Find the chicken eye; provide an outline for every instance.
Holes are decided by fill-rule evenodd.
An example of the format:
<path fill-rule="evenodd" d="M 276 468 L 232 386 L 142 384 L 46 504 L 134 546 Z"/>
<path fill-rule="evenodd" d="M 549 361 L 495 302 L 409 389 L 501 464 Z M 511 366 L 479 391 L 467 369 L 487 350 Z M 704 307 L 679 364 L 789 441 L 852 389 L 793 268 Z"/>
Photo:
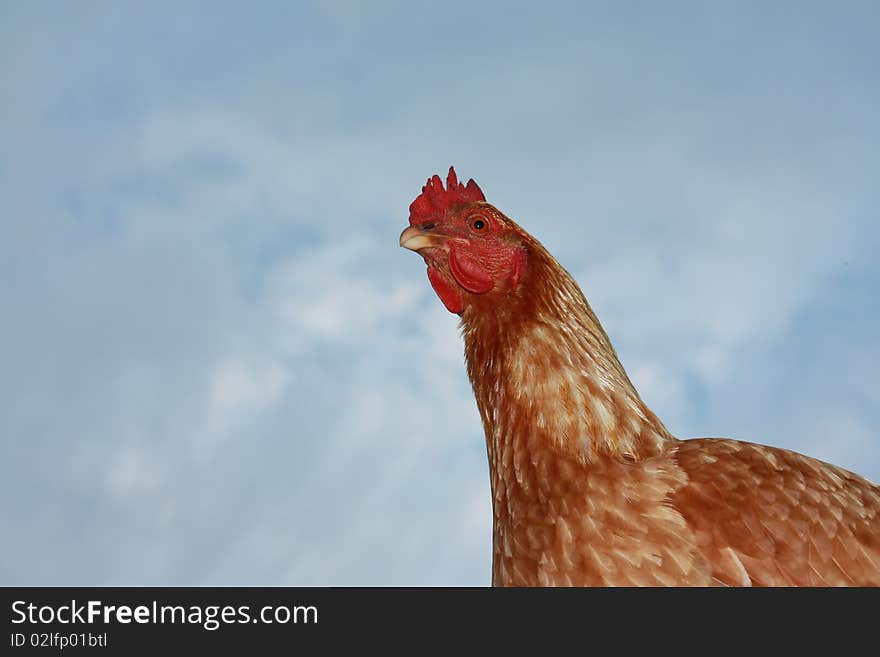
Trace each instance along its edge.
<path fill-rule="evenodd" d="M 478 231 L 482 231 L 486 229 L 488 225 L 486 220 L 478 216 L 471 219 L 471 226 L 473 230 Z"/>

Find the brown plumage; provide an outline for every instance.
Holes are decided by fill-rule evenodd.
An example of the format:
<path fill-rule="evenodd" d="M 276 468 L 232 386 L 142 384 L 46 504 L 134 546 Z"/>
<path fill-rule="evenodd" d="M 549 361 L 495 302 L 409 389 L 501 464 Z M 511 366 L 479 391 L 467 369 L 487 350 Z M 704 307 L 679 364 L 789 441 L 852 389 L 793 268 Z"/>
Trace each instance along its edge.
<path fill-rule="evenodd" d="M 487 202 L 474 181 L 461 185 L 450 168 L 446 189 L 435 175 L 410 207 L 410 225 L 401 236 L 401 245 L 419 252 L 427 262 L 429 280 L 448 310 L 460 315 L 468 370 L 486 435 L 493 508 L 493 584 L 518 586 L 577 585 L 880 585 L 880 487 L 852 473 L 791 451 L 727 439 L 677 440 L 644 404 L 623 369 L 608 338 L 575 281 L 533 237 Z"/>

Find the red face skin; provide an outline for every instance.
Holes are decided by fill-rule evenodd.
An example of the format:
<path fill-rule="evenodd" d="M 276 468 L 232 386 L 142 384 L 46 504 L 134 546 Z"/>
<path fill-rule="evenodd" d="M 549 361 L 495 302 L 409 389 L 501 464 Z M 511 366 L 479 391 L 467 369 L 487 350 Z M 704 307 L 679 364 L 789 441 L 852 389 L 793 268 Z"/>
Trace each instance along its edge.
<path fill-rule="evenodd" d="M 411 226 L 401 234 L 401 246 L 417 251 L 425 259 L 429 281 L 449 312 L 461 315 L 469 305 L 491 305 L 502 300 L 505 295 L 516 290 L 525 267 L 525 249 L 517 233 L 510 228 L 503 214 L 486 202 L 453 203 L 441 213 L 434 213 L 423 222 L 424 217 L 411 217 Z"/>
<path fill-rule="evenodd" d="M 465 185 L 458 182 L 454 169 L 450 167 L 445 189 L 439 176 L 432 176 L 410 207 L 410 226 L 401 233 L 400 245 L 422 254 L 428 267 L 428 277 L 433 288 L 449 311 L 461 315 L 468 307 L 479 306 L 488 311 L 512 292 L 517 290 L 526 266 L 526 249 L 514 224 L 488 202 L 478 186 L 472 179 Z"/>

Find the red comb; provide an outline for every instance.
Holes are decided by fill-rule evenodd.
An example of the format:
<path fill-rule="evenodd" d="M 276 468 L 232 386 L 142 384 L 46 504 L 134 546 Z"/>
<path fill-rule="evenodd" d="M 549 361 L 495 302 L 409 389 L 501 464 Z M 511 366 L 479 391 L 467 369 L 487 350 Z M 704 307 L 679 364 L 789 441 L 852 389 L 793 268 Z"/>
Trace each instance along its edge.
<path fill-rule="evenodd" d="M 475 181 L 471 178 L 466 185 L 459 182 L 453 167 L 449 168 L 445 190 L 440 176 L 435 175 L 428 180 L 421 193 L 410 205 L 410 224 L 423 223 L 433 218 L 441 218 L 450 206 L 461 203 L 485 201 L 485 196 Z"/>

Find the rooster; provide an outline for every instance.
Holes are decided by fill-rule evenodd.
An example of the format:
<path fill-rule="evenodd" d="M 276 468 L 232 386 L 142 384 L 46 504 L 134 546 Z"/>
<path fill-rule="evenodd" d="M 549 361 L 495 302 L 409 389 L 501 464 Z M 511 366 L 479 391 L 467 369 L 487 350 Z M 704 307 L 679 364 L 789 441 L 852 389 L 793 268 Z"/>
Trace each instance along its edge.
<path fill-rule="evenodd" d="M 574 279 L 537 240 L 489 203 L 473 179 L 462 185 L 451 167 L 445 184 L 433 175 L 410 206 L 409 226 L 400 235 L 400 245 L 424 257 L 430 284 L 448 310 L 460 316 L 468 372 L 484 429 L 488 455 L 493 513 L 493 586 L 673 586 L 677 585 L 784 586 L 880 585 L 880 487 L 848 471 L 791 451 L 728 439 L 677 439 L 643 402 L 620 363 L 608 337 Z"/>

